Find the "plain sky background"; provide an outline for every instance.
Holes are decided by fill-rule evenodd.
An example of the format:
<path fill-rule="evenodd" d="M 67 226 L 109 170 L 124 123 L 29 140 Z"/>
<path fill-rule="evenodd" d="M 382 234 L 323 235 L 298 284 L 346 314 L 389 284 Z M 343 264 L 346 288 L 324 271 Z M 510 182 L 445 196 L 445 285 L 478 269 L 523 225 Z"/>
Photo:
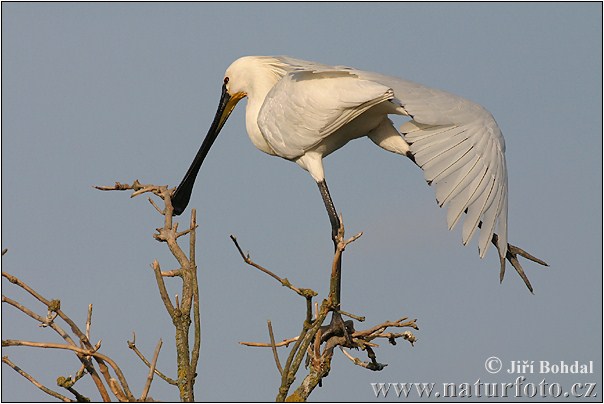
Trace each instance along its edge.
<path fill-rule="evenodd" d="M 375 401 L 370 382 L 513 382 L 518 375 L 488 374 L 483 364 L 490 355 L 509 361 L 594 361 L 594 375 L 526 375 L 528 383 L 558 383 L 568 392 L 572 383 L 598 382 L 596 402 L 602 399 L 602 3 L 380 3 L 156 3 L 2 3 L 2 247 L 10 250 L 2 260 L 2 270 L 17 275 L 49 298 L 61 298 L 62 308 L 83 326 L 88 303 L 94 303 L 92 338 L 103 340 L 102 351 L 119 362 L 136 394 L 141 392 L 147 371 L 125 343 L 136 330 L 138 347 L 150 357 L 159 338 L 164 340 L 158 369 L 175 377 L 173 328 L 158 295 L 150 264 L 156 258 L 165 270 L 176 266 L 166 247 L 151 238 L 162 219 L 144 197 L 130 199 L 128 193 L 102 193 L 91 186 L 134 181 L 176 186 L 186 171 L 214 116 L 225 68 L 242 55 L 285 55 L 332 64 L 341 64 L 401 77 L 465 96 L 491 110 L 506 137 L 509 178 L 509 241 L 548 261 L 550 269 L 522 261 L 536 292 L 532 296 L 511 267 L 500 286 L 498 257 L 493 247 L 482 261 L 475 243 L 463 248 L 459 228 L 448 233 L 444 214 L 419 170 L 407 159 L 384 151 L 366 139 L 356 140 L 325 160 L 326 174 L 337 209 L 342 212 L 349 236 L 363 230 L 365 235 L 345 251 L 343 271 L 343 310 L 367 316 L 367 326 L 405 316 L 419 319 L 418 344 L 381 345 L 377 358 L 390 366 L 375 373 L 354 365 L 336 351 L 331 373 L 313 394 L 311 400 Z M 274 400 L 280 380 L 269 349 L 242 347 L 237 341 L 267 341 L 266 319 L 272 320 L 277 340 L 295 335 L 301 327 L 305 305 L 298 296 L 242 262 L 228 235 L 234 234 L 253 259 L 300 286 L 327 293 L 332 248 L 329 223 L 318 191 L 310 176 L 294 164 L 256 151 L 244 130 L 245 101 L 233 112 L 199 174 L 190 206 L 198 209 L 199 234 L 197 243 L 203 335 L 196 399 L 206 401 Z M 1 352 L 50 387 L 57 376 L 75 374 L 79 363 L 70 353 L 8 347 Z M 2 338 L 61 342 L 55 334 L 3 304 Z M 2 365 L 2 399 L 24 401 L 49 399 L 9 368 Z M 178 391 L 156 377 L 150 395 L 159 400 L 178 400 Z M 3 279 L 2 293 L 42 312 L 42 308 Z M 93 391 L 88 378 L 80 390 Z"/>

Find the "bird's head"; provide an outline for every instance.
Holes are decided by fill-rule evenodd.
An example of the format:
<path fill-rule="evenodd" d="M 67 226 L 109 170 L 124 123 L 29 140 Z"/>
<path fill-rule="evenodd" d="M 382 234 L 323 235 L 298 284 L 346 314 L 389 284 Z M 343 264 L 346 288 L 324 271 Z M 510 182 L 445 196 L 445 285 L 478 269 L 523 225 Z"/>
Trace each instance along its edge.
<path fill-rule="evenodd" d="M 172 202 L 174 209 L 174 214 L 179 215 L 186 207 L 189 201 L 196 176 L 205 158 L 224 125 L 237 104 L 240 100 L 256 89 L 258 84 L 263 82 L 261 73 L 264 71 L 262 61 L 263 57 L 244 57 L 233 62 L 226 71 L 223 81 L 221 95 L 217 111 L 210 128 L 192 164 L 178 187 L 172 197 Z"/>

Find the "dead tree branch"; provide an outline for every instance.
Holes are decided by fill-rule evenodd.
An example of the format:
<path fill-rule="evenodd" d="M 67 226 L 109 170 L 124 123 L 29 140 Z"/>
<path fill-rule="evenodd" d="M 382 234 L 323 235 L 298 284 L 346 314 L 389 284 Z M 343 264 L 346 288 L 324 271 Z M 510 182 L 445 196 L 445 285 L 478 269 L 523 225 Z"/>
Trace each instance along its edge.
<path fill-rule="evenodd" d="M 34 378 L 26 372 L 9 360 L 8 356 L 3 356 L 1 361 L 9 366 L 29 381 L 35 386 L 47 394 L 64 402 L 73 402 L 75 401 L 63 395 L 48 388 L 40 383 Z"/>
<path fill-rule="evenodd" d="M 157 361 L 162 344 L 162 340 L 160 339 L 155 349 L 153 358 L 151 364 L 149 368 L 149 372 L 147 378 L 146 383 L 140 398 L 139 401 L 143 402 L 146 401 L 151 385 L 155 371 Z"/>
<path fill-rule="evenodd" d="M 193 209 L 189 228 L 183 231 L 178 231 L 178 223 L 173 223 L 172 214 L 171 195 L 173 191 L 166 186 L 146 185 L 134 181 L 131 185 L 116 183 L 112 186 L 95 187 L 103 191 L 129 190 L 133 191 L 131 197 L 150 192 L 164 201 L 164 208 L 160 209 L 157 203 L 149 198 L 152 205 L 163 217 L 163 227 L 159 228 L 153 237 L 158 241 L 166 243 L 179 264 L 179 269 L 162 273 L 158 262 L 154 261 L 152 266 L 160 295 L 176 329 L 178 380 L 171 379 L 156 369 L 157 360 L 161 347 L 161 339 L 150 362 L 135 348 L 134 341 L 128 345 L 149 368 L 145 385 L 139 400 L 144 401 L 149 399 L 148 395 L 154 375 L 158 375 L 167 382 L 178 387 L 182 401 L 194 401 L 193 389 L 199 357 L 199 349 L 201 342 L 198 285 L 195 260 L 195 247 L 196 217 Z M 74 388 L 74 384 L 86 374 L 90 375 L 103 401 L 111 401 L 110 391 L 118 401 L 137 401 L 131 390 L 123 373 L 115 361 L 100 352 L 101 340 L 94 346 L 90 341 L 92 318 L 92 305 L 89 305 L 84 331 L 78 327 L 74 321 L 62 311 L 60 300 L 49 300 L 18 278 L 3 271 L 2 276 L 25 291 L 45 306 L 46 316 L 39 314 L 20 303 L 3 295 L 2 302 L 8 304 L 36 321 L 43 327 L 50 327 L 65 341 L 64 345 L 53 342 L 38 342 L 6 339 L 1 342 L 3 347 L 22 346 L 26 347 L 67 350 L 74 352 L 82 365 L 75 378 L 62 376 L 57 379 L 57 384 L 75 395 L 77 401 L 89 400 Z M 174 277 L 182 279 L 182 290 L 180 302 L 175 306 L 171 303 L 163 277 Z M 18 372 L 44 391 L 64 401 L 72 400 L 41 385 L 31 376 L 15 365 L 6 357 L 3 362 Z M 177 242 L 179 238 L 187 235 L 190 239 L 188 255 L 183 251 Z M 192 322 L 194 327 L 193 347 L 189 347 L 189 333 Z M 61 319 L 68 327 L 64 328 L 56 322 Z"/>
<path fill-rule="evenodd" d="M 132 341 L 127 341 L 128 347 L 134 351 L 136 355 L 140 358 L 147 367 L 151 368 L 151 364 L 146 358 L 138 349 L 135 344 L 136 340 L 136 335 L 133 331 L 133 337 Z M 172 385 L 177 386 L 178 382 L 168 377 L 163 373 L 156 368 L 155 367 L 154 371 L 158 376 L 168 383 Z"/>
<path fill-rule="evenodd" d="M 41 326 L 48 327 L 52 329 L 71 347 L 93 350 L 94 348 L 87 337 L 67 315 L 60 310 L 60 300 L 48 300 L 24 282 L 18 278 L 6 272 L 2 272 L 2 276 L 12 283 L 18 286 L 27 292 L 46 307 L 48 313 L 46 317 L 36 313 L 32 310 L 17 302 L 5 296 L 2 297 L 2 302 L 10 305 L 16 308 L 28 316 L 39 322 Z M 90 355 L 87 355 L 80 352 L 76 352 L 77 357 L 93 380 L 102 400 L 107 402 L 111 400 L 108 391 L 99 374 Z M 96 357 L 94 358 L 104 378 L 107 383 L 111 377 L 103 358 Z M 54 321 L 57 316 L 70 326 L 71 330 L 75 336 L 73 337 L 58 324 Z M 79 343 L 74 342 L 78 339 Z"/>
<path fill-rule="evenodd" d="M 158 261 L 154 260 L 152 266 L 160 296 L 176 330 L 177 371 L 178 377 L 175 383 L 179 389 L 181 401 L 190 402 L 194 401 L 194 387 L 201 343 L 201 327 L 198 289 L 197 268 L 195 261 L 196 219 L 196 210 L 192 210 L 189 228 L 183 231 L 178 231 L 178 223 L 173 222 L 173 209 L 171 198 L 173 191 L 166 186 L 160 186 L 149 184 L 142 184 L 138 181 L 134 181 L 131 185 L 117 182 L 112 186 L 100 186 L 95 188 L 105 191 L 121 191 L 128 190 L 132 191 L 131 198 L 148 192 L 162 199 L 163 209 L 150 197 L 149 201 L 158 213 L 164 216 L 163 227 L 157 228 L 157 232 L 152 236 L 158 241 L 166 243 L 171 253 L 179 264 L 179 269 L 162 272 Z M 170 299 L 165 283 L 163 278 L 182 278 L 182 292 L 177 296 L 175 305 Z M 185 253 L 178 243 L 178 238 L 189 235 L 189 253 Z M 191 325 L 193 325 L 193 344 L 191 348 L 189 340 Z M 174 384 L 172 379 L 160 376 L 170 384 Z M 148 367 L 148 361 L 144 360 Z"/>
<path fill-rule="evenodd" d="M 405 317 L 393 322 L 387 321 L 362 331 L 354 331 L 353 320 L 343 321 L 342 314 L 361 322 L 364 317 L 340 311 L 341 269 L 342 253 L 348 245 L 362 236 L 362 232 L 348 239 L 344 239 L 344 230 L 342 218 L 340 216 L 340 227 L 336 239 L 336 247 L 331 265 L 330 287 L 328 296 L 315 311 L 313 316 L 313 297 L 318 294 L 310 289 L 296 287 L 287 278 L 283 278 L 253 261 L 249 254 L 245 254 L 234 236 L 231 238 L 244 262 L 270 276 L 302 297 L 306 300 L 306 315 L 299 335 L 276 343 L 274 338 L 271 321 L 268 322 L 270 342 L 239 342 L 247 346 L 271 348 L 277 366 L 281 375 L 281 383 L 277 396 L 277 401 L 305 401 L 315 388 L 321 384 L 321 380 L 329 374 L 334 347 L 340 347 L 346 356 L 356 364 L 365 368 L 376 371 L 382 370 L 386 365 L 377 362 L 373 348 L 379 346 L 371 341 L 377 338 L 387 338 L 391 344 L 396 344 L 396 339 L 405 339 L 412 344 L 417 340 L 411 330 L 400 333 L 386 332 L 388 328 L 409 328 L 418 329 L 415 320 L 409 320 Z M 292 393 L 290 391 L 305 355 L 308 372 L 299 385 Z M 363 350 L 367 353 L 369 361 L 365 362 L 351 356 L 344 348 L 354 348 Z M 281 368 L 277 347 L 288 346 L 292 343 L 285 365 Z M 330 312 L 333 320 L 327 325 L 322 325 Z"/>

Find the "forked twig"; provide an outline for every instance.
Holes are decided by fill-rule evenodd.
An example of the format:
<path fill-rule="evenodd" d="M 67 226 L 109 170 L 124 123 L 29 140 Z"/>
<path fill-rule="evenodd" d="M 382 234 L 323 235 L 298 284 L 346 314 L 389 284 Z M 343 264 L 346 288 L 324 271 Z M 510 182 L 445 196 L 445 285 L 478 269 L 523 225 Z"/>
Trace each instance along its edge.
<path fill-rule="evenodd" d="M 146 366 L 150 368 L 151 364 L 136 346 L 136 335 L 133 331 L 133 337 L 132 341 L 127 341 L 128 347 L 135 352 L 135 353 L 143 362 Z M 172 385 L 178 385 L 177 381 L 167 376 L 156 368 L 155 367 L 154 371 L 158 376 L 168 383 Z"/>

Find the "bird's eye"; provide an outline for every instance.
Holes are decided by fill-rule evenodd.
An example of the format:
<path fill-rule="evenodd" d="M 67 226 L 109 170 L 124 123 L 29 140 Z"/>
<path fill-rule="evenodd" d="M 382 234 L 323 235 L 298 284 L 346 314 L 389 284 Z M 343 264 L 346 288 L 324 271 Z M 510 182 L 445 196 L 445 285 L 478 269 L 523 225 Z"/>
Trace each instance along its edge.
<path fill-rule="evenodd" d="M 227 84 L 229 81 L 229 77 L 225 77 L 224 80 L 224 84 Z"/>

